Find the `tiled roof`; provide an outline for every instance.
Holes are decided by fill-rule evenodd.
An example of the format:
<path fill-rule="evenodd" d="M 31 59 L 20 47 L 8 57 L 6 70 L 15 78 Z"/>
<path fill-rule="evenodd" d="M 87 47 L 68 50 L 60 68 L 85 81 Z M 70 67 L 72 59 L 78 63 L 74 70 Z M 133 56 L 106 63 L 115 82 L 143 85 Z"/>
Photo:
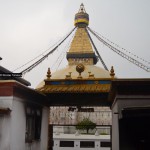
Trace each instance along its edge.
<path fill-rule="evenodd" d="M 2 77 L 4 76 L 0 76 L 0 80 L 12 80 L 12 79 L 17 81 L 27 86 L 31 86 L 31 83 L 24 79 L 20 77 L 14 77 L 10 76 L 12 77 L 8 76 L 4 77 L 6 76 Z M 1 66 L 0 67 L 0 74 L 4 74 L 11 73 L 9 74 L 14 73 L 5 68 Z"/>
<path fill-rule="evenodd" d="M 81 85 L 46 85 L 36 90 L 40 91 L 38 92 L 47 93 L 94 93 L 105 92 L 103 93 L 109 92 L 110 88 L 110 84 L 85 84 Z"/>

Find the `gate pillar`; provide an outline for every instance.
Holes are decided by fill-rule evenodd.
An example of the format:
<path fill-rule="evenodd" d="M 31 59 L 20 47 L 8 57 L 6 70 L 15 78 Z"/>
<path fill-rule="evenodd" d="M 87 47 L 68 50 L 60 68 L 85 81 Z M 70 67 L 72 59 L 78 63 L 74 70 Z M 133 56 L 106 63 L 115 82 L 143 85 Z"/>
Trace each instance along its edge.
<path fill-rule="evenodd" d="M 53 150 L 53 125 L 49 124 L 49 128 L 48 137 L 48 150 Z"/>

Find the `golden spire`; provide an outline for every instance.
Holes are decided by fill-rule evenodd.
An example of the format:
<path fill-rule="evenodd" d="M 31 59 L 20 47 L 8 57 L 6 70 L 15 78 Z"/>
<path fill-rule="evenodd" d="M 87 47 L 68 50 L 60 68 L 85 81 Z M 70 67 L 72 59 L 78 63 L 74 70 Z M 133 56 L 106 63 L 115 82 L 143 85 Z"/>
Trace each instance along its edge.
<path fill-rule="evenodd" d="M 89 38 L 85 30 L 85 28 L 78 28 L 76 32 L 73 40 L 71 44 L 71 46 L 69 50 L 70 53 L 93 53 L 92 46 L 90 42 Z"/>
<path fill-rule="evenodd" d="M 75 16 L 75 25 L 77 28 L 75 35 L 73 39 L 68 53 L 67 54 L 67 58 L 70 66 L 71 65 L 76 65 L 80 63 L 81 63 L 85 65 L 92 65 L 97 63 L 97 58 L 92 48 L 92 46 L 86 30 L 87 30 L 86 27 L 88 26 L 89 20 L 89 16 L 86 12 L 83 4 L 81 4 L 79 11 Z"/>

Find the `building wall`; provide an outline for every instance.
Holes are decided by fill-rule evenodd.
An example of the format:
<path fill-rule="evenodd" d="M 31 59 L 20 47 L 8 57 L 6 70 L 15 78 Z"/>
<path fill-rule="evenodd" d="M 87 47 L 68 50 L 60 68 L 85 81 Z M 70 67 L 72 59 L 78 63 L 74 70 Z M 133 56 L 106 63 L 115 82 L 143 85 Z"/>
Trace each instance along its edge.
<path fill-rule="evenodd" d="M 43 150 L 47 150 L 48 144 L 48 131 L 49 117 L 49 107 L 44 107 L 42 113 L 42 120 L 41 135 L 41 140 L 40 149 Z"/>
<path fill-rule="evenodd" d="M 35 141 L 32 143 L 26 143 L 26 149 L 24 150 L 47 150 L 48 144 L 48 119 L 49 109 L 45 107 L 44 107 L 42 111 L 42 117 L 41 132 L 41 139 L 39 141 Z"/>
<path fill-rule="evenodd" d="M 112 150 L 119 150 L 119 119 L 123 118 L 122 117 L 122 109 L 124 108 L 131 107 L 135 107 L 150 106 L 150 96 L 142 95 L 117 95 L 115 99 L 116 102 L 114 104 L 112 108 Z"/>
<path fill-rule="evenodd" d="M 11 128 L 11 118 L 9 114 L 0 114 L 0 150 L 9 150 L 10 148 L 10 138 L 11 134 L 10 136 Z M 0 107 L 9 108 L 10 108 L 11 110 L 12 106 L 13 97 L 0 97 Z"/>
<path fill-rule="evenodd" d="M 12 111 L 10 115 L 11 119 L 11 131 L 10 138 L 11 136 L 10 141 L 10 149 L 13 150 L 21 150 L 19 149 L 25 150 L 25 141 L 26 125 L 26 120 L 25 105 L 24 101 L 22 99 L 14 97 L 13 100 Z"/>
<path fill-rule="evenodd" d="M 27 100 L 15 97 L 0 97 L 0 107 L 9 108 L 13 111 L 10 112 L 10 114 L 0 115 L 0 150 L 43 150 L 47 150 L 48 134 L 48 121 L 49 111 L 49 107 L 43 107 L 42 112 L 41 134 L 41 139 L 37 141 L 33 141 L 32 143 L 25 143 L 26 123 L 26 119 L 25 104 L 30 101 L 28 100 Z"/>
<path fill-rule="evenodd" d="M 54 143 L 53 150 L 71 150 L 69 149 L 74 150 L 88 150 L 86 149 L 91 150 L 110 150 L 110 147 L 101 147 L 100 142 L 109 141 L 111 140 L 106 140 L 102 139 L 104 140 L 99 139 L 99 140 L 92 139 L 88 140 L 82 139 L 70 139 L 68 140 L 64 139 L 66 140 L 62 139 L 54 139 Z M 95 145 L 94 143 L 95 147 L 94 148 L 90 148 L 88 147 L 84 148 L 82 147 L 81 149 L 80 144 L 81 141 L 88 141 L 86 142 L 90 141 L 94 141 Z M 74 147 L 60 147 L 60 141 L 74 141 Z"/>
<path fill-rule="evenodd" d="M 92 106 L 94 107 L 81 107 L 85 109 L 88 108 L 93 108 L 94 110 L 94 112 L 79 112 L 76 110 L 72 111 L 68 111 L 69 107 L 50 107 L 50 124 L 58 124 L 62 125 L 67 124 L 74 125 L 81 121 L 85 118 L 89 118 L 90 120 L 94 122 L 98 125 L 111 125 L 112 123 L 112 116 L 111 111 L 109 107 L 96 107 Z M 76 108 L 75 106 L 72 108 Z"/>
<path fill-rule="evenodd" d="M 118 113 L 117 115 L 118 111 L 118 104 L 117 101 L 113 107 L 112 112 L 112 150 L 119 150 L 119 130 L 118 117 Z"/>
<path fill-rule="evenodd" d="M 128 107 L 134 107 L 149 106 L 150 104 L 150 96 L 148 95 L 127 95 L 129 96 L 125 95 L 119 95 L 116 97 L 117 99 L 118 106 L 119 118 L 122 118 L 122 114 L 121 113 L 122 109 Z"/>

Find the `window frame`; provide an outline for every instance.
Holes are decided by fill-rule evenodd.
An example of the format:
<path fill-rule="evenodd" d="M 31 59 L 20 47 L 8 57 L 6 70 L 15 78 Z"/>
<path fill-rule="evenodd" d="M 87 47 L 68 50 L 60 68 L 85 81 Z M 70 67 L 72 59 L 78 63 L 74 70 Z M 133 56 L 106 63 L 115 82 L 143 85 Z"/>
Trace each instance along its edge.
<path fill-rule="evenodd" d="M 41 134 L 41 130 L 42 114 L 42 108 L 40 107 L 29 105 L 27 105 L 26 108 L 26 126 L 25 141 L 27 143 L 31 143 L 36 140 L 40 140 Z"/>
<path fill-rule="evenodd" d="M 105 148 L 110 147 L 111 147 L 111 142 L 109 141 L 101 141 L 100 144 L 100 146 Z"/>
<path fill-rule="evenodd" d="M 95 141 L 80 141 L 80 148 L 95 148 Z"/>
<path fill-rule="evenodd" d="M 62 139 L 59 143 L 59 147 L 74 147 L 75 143 L 74 141 L 62 141 Z"/>

